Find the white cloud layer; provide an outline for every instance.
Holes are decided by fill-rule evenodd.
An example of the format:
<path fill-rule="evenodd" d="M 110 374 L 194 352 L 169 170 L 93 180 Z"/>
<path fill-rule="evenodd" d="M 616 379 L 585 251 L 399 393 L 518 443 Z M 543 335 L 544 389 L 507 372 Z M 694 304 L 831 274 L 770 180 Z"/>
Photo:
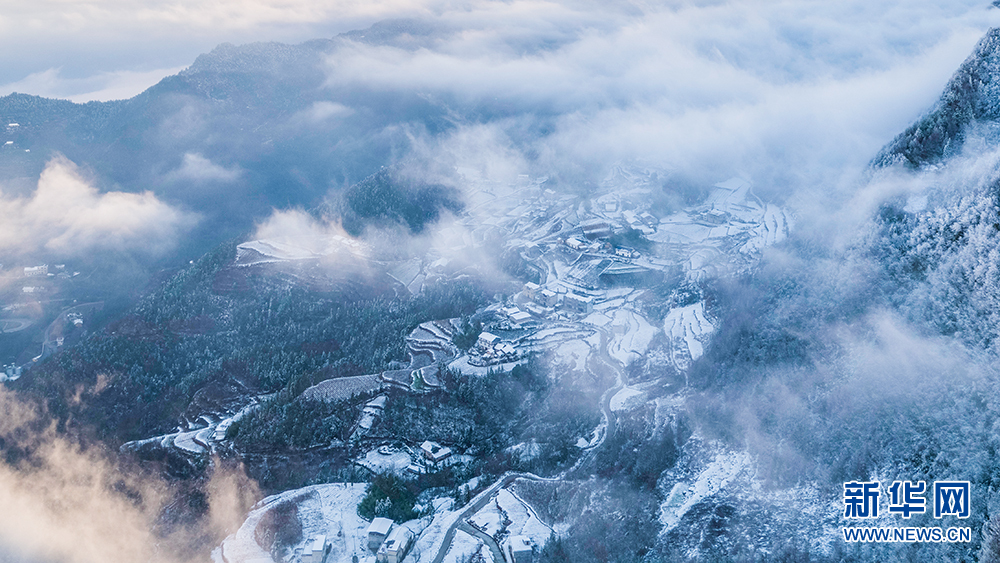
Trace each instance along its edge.
<path fill-rule="evenodd" d="M 75 165 L 64 157 L 56 157 L 49 162 L 40 176 L 35 192 L 29 198 L 5 198 L 0 191 L 0 214 L 4 219 L 0 224 L 0 252 L 7 254 L 23 254 L 41 250 L 62 255 L 74 255 L 93 250 L 122 250 L 147 255 L 156 255 L 172 248 L 180 235 L 193 225 L 195 218 L 159 200 L 151 193 L 101 192 L 86 180 Z"/>
<path fill-rule="evenodd" d="M 170 174 L 174 179 L 202 182 L 208 181 L 223 182 L 232 182 L 238 179 L 243 172 L 238 166 L 226 167 L 216 164 L 198 153 L 186 153 L 179 168 Z"/>
<path fill-rule="evenodd" d="M 4 4 L 0 22 L 0 83 L 19 84 L 28 93 L 58 93 L 72 99 L 104 99 L 122 95 L 123 89 L 95 87 L 87 82 L 135 82 L 191 63 L 196 55 L 222 42 L 282 41 L 297 42 L 360 28 L 385 18 L 427 18 L 459 31 L 430 49 L 402 58 L 390 50 L 373 50 L 342 61 L 342 73 L 362 72 L 366 80 L 433 89 L 452 88 L 471 94 L 553 100 L 567 110 L 595 104 L 661 104 L 667 99 L 671 108 L 760 96 L 759 84 L 838 80 L 860 72 L 884 72 L 939 45 L 950 45 L 959 60 L 985 28 L 998 22 L 997 14 L 985 0 L 945 2 L 891 0 L 827 2 L 803 0 L 575 2 L 548 0 L 470 0 L 334 0 L 224 0 L 209 3 L 186 0 L 86 0 L 78 2 L 13 0 Z M 53 77 L 61 79 L 53 89 Z"/>
<path fill-rule="evenodd" d="M 473 3 L 464 11 L 443 11 L 439 19 L 443 29 L 460 30 L 444 34 L 428 48 L 412 49 L 354 44 L 330 56 L 330 84 L 356 83 L 382 89 L 415 91 L 464 103 L 490 101 L 533 114 L 557 117 L 555 130 L 530 151 L 539 154 L 540 173 L 566 166 L 601 166 L 624 157 L 658 161 L 691 171 L 749 174 L 763 190 L 836 183 L 845 170 L 855 172 L 885 143 L 931 105 L 944 84 L 990 24 L 1000 23 L 1000 10 L 990 10 L 981 2 L 940 3 L 853 0 L 835 3 L 790 0 L 784 1 L 712 2 L 574 6 L 552 2 Z"/>

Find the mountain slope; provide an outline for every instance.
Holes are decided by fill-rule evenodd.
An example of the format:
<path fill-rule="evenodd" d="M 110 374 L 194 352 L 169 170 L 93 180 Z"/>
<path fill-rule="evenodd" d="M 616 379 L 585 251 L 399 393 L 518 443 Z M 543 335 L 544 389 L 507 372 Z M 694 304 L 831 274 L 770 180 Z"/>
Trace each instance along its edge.
<path fill-rule="evenodd" d="M 959 153 L 970 134 L 983 134 L 996 138 L 997 122 L 1000 118 L 1000 29 L 995 28 L 989 31 L 980 41 L 973 52 L 951 78 L 940 98 L 931 111 L 899 135 L 877 155 L 873 162 L 877 168 L 900 162 L 911 168 L 938 162 L 945 158 Z"/>

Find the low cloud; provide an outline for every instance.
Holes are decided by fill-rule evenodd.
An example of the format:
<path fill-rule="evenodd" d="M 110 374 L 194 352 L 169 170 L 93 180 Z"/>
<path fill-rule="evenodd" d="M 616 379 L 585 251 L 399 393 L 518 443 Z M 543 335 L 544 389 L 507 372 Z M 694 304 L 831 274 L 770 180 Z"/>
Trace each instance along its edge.
<path fill-rule="evenodd" d="M 100 449 L 86 449 L 57 434 L 52 426 L 35 408 L 20 401 L 10 392 L 0 387 L 0 433 L 7 451 L 20 451 L 26 458 L 22 463 L 0 463 L 0 501 L 4 508 L 0 513 L 0 559 L 4 551 L 15 554 L 16 560 L 55 561 L 66 563 L 97 563 L 139 561 L 162 563 L 183 563 L 198 559 L 192 542 L 217 542 L 237 527 L 246 511 L 260 494 L 239 469 L 215 471 L 205 489 L 209 508 L 201 523 L 202 529 L 188 528 L 157 534 L 164 507 L 173 499 L 167 483 L 151 476 L 121 471 Z"/>
<path fill-rule="evenodd" d="M 821 194 L 857 188 L 857 176 L 878 149 L 933 104 L 944 84 L 990 24 L 1000 24 L 1000 12 L 975 1 L 952 4 L 849 1 L 835 4 L 754 1 L 742 3 L 644 3 L 636 5 L 569 5 L 556 2 L 474 3 L 461 11 L 442 6 L 436 18 L 440 32 L 418 48 L 350 42 L 329 55 L 328 81 L 339 88 L 351 83 L 374 89 L 415 92 L 445 104 L 474 109 L 472 123 L 459 108 L 453 113 L 459 136 L 476 134 L 486 121 L 504 130 L 491 154 L 517 149 L 536 175 L 583 172 L 596 184 L 615 161 L 638 158 L 714 182 L 735 174 L 753 179 L 757 193 L 783 198 L 797 191 Z M 423 152 L 419 155 L 430 162 L 441 155 Z"/>
<path fill-rule="evenodd" d="M 5 198 L 0 193 L 0 213 L 5 219 L 0 225 L 0 250 L 6 253 L 23 254 L 40 251 L 61 255 L 72 255 L 95 250 L 118 250 L 144 255 L 158 255 L 175 246 L 179 236 L 193 226 L 195 217 L 159 200 L 153 193 L 99 192 L 75 164 L 63 157 L 56 157 L 49 161 L 40 176 L 34 193 L 25 198 Z"/>
<path fill-rule="evenodd" d="M 199 154 L 193 153 L 185 153 L 180 167 L 169 175 L 172 179 L 199 181 L 230 182 L 237 180 L 242 175 L 242 170 L 237 166 L 228 168 L 217 164 Z"/>

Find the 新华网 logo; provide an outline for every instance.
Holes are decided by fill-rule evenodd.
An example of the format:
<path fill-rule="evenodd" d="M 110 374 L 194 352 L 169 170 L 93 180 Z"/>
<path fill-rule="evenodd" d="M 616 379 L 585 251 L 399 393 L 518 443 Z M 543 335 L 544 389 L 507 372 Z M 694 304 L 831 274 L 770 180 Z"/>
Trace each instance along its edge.
<path fill-rule="evenodd" d="M 881 527 L 856 526 L 843 528 L 844 540 L 848 542 L 972 542 L 972 529 L 967 527 Z M 970 517 L 971 501 L 969 481 L 938 481 L 933 484 L 933 517 L 938 520 L 948 516 L 963 519 Z M 881 490 L 881 483 L 877 481 L 854 481 L 844 483 L 844 517 L 850 519 L 875 519 L 879 517 Z M 889 513 L 908 519 L 913 515 L 926 513 L 928 509 L 925 493 L 929 492 L 926 482 L 896 480 L 887 489 L 887 507 Z"/>

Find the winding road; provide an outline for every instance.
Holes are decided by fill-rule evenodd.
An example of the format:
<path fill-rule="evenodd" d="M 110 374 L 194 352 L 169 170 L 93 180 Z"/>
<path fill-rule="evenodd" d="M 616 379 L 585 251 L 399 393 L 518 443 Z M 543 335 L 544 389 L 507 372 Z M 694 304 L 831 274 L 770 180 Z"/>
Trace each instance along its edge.
<path fill-rule="evenodd" d="M 503 476 L 469 502 L 463 509 L 460 515 L 448 529 L 433 563 L 442 563 L 453 542 L 456 531 L 460 529 L 485 543 L 493 555 L 495 563 L 504 563 L 504 559 L 500 547 L 494 538 L 471 525 L 468 520 L 485 506 L 499 490 L 506 487 L 518 479 L 525 479 L 550 482 L 580 479 L 590 476 L 587 469 L 592 463 L 598 450 L 603 446 L 607 436 L 614 435 L 617 430 L 617 420 L 610 406 L 611 399 L 624 385 L 623 373 L 617 362 L 607 353 L 608 341 L 607 330 L 603 327 L 596 327 L 601 335 L 600 352 L 592 358 L 599 364 L 598 371 L 588 365 L 588 370 L 599 379 L 609 371 L 613 372 L 615 384 L 603 393 L 600 400 L 602 415 L 601 433 L 596 443 L 588 447 L 574 465 L 555 478 L 544 478 L 531 473 L 511 473 Z"/>

